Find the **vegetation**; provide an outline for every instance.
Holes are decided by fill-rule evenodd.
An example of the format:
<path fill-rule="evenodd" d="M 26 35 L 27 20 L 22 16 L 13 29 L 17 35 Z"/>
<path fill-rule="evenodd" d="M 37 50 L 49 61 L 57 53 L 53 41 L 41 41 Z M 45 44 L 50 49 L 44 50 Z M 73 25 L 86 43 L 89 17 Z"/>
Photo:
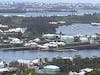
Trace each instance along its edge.
<path fill-rule="evenodd" d="M 36 75 L 35 70 L 33 69 L 28 69 L 30 68 L 20 66 L 16 72 L 16 75 Z"/>
<path fill-rule="evenodd" d="M 46 64 L 49 65 L 50 64 L 51 65 L 55 65 L 60 67 L 60 72 L 54 75 L 69 75 L 67 74 L 71 71 L 76 72 L 78 72 L 82 69 L 89 68 L 94 69 L 94 71 L 90 73 L 86 73 L 86 75 L 100 75 L 100 71 L 97 70 L 100 69 L 100 58 L 96 57 L 88 58 L 81 58 L 81 56 L 77 55 L 76 54 L 75 58 L 71 59 L 64 59 L 60 57 L 56 58 L 53 58 L 52 61 L 48 61 L 48 59 Z M 17 73 L 16 71 L 17 75 L 26 75 L 30 73 L 32 73 L 34 75 L 49 75 L 47 74 L 39 74 L 35 73 L 35 70 L 33 69 L 28 69 L 27 67 L 19 66 L 18 65 L 18 63 L 16 63 L 13 65 L 18 67 L 18 68 Z"/>
<path fill-rule="evenodd" d="M 86 68 L 99 69 L 100 67 L 100 63 L 99 65 L 100 61 L 100 58 L 85 58 L 77 57 L 72 60 L 68 59 L 56 58 L 58 59 L 54 58 L 51 63 L 50 61 L 50 64 L 56 65 L 60 67 L 62 73 L 63 72 L 67 72 L 71 71 L 78 72 L 82 69 Z"/>
<path fill-rule="evenodd" d="M 63 16 L 57 16 L 45 17 L 47 16 L 41 17 L 42 16 L 38 17 L 23 17 L 13 16 L 9 17 L 8 15 L 8 17 L 0 16 L 0 23 L 5 25 L 9 25 L 10 28 L 19 27 L 27 27 L 28 29 L 24 35 L 28 34 L 28 37 L 31 38 L 35 38 L 36 35 L 39 36 L 43 33 L 54 33 L 56 32 L 56 28 L 60 25 L 69 25 L 73 23 L 87 23 L 96 22 L 100 22 L 100 15 L 95 13 L 93 15 L 89 14 L 86 14 L 82 16 L 75 15 Z M 67 23 L 63 24 L 59 23 L 59 21 L 64 21 Z M 58 22 L 58 24 L 51 24 L 48 22 Z"/>
<path fill-rule="evenodd" d="M 100 70 L 95 70 L 94 71 L 84 74 L 86 75 L 100 75 Z"/>
<path fill-rule="evenodd" d="M 17 72 L 13 71 L 11 72 L 5 72 L 0 75 L 12 75 L 16 73 Z"/>

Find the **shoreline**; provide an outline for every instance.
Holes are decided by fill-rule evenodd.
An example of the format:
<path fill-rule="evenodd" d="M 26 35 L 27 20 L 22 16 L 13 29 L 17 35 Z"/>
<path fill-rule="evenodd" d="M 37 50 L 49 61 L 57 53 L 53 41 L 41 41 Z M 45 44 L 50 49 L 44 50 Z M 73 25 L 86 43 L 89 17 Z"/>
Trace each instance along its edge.
<path fill-rule="evenodd" d="M 61 52 L 74 51 L 82 50 L 86 49 L 90 50 L 91 49 L 100 49 L 100 44 L 91 44 L 89 45 L 81 45 L 75 46 L 63 47 L 59 48 L 61 47 L 57 48 L 53 48 L 45 49 L 34 48 L 30 47 L 18 47 L 4 48 L 0 48 L 0 50 L 5 51 L 30 51 L 28 50 L 37 51 L 48 51 L 57 52 Z"/>

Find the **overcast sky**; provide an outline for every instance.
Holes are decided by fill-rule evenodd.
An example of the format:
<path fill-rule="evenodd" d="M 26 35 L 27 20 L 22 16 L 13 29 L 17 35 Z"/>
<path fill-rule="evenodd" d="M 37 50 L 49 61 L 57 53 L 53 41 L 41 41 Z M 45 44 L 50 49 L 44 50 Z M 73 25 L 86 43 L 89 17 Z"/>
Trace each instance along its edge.
<path fill-rule="evenodd" d="M 44 2 L 49 3 L 47 2 L 52 3 L 62 2 L 71 3 L 80 3 L 78 2 L 85 3 L 100 3 L 100 0 L 0 0 L 1 1 L 5 1 L 3 2 L 8 1 L 23 2 L 23 1 L 26 2 L 24 1 L 33 2 Z"/>

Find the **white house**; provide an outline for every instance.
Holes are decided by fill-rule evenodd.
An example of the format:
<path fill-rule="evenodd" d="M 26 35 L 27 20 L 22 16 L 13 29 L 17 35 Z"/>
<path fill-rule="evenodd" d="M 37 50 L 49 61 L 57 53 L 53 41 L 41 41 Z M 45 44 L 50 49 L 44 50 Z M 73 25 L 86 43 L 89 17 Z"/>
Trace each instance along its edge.
<path fill-rule="evenodd" d="M 94 70 L 90 68 L 86 68 L 79 71 L 90 72 Z"/>
<path fill-rule="evenodd" d="M 62 59 L 70 59 L 68 60 L 73 61 L 73 58 L 71 57 L 62 57 Z"/>
<path fill-rule="evenodd" d="M 42 38 L 43 37 L 44 38 L 51 39 L 57 36 L 56 34 L 43 34 Z"/>
<path fill-rule="evenodd" d="M 40 59 L 35 59 L 31 61 L 31 63 L 38 64 L 40 63 Z"/>
<path fill-rule="evenodd" d="M 22 41 L 21 40 L 17 38 L 13 38 L 9 37 L 10 43 L 15 44 L 22 44 L 24 42 Z"/>
<path fill-rule="evenodd" d="M 37 47 L 39 45 L 37 43 L 33 42 L 27 42 L 29 43 L 25 43 L 24 46 L 27 47 Z"/>
<path fill-rule="evenodd" d="M 7 68 L 0 68 L 0 73 L 7 72 L 10 70 Z"/>
<path fill-rule="evenodd" d="M 79 73 L 70 71 L 69 74 L 70 75 L 85 75 L 85 73 L 93 71 L 94 70 L 90 68 L 86 68 L 81 70 L 80 71 Z"/>
<path fill-rule="evenodd" d="M 67 44 L 64 42 L 56 42 L 57 45 L 61 46 L 65 46 Z"/>
<path fill-rule="evenodd" d="M 51 43 L 47 43 L 43 44 L 44 46 L 53 47 L 57 47 L 59 46 L 55 43 L 53 42 L 49 42 Z"/>
<path fill-rule="evenodd" d="M 81 44 L 82 43 L 89 42 L 89 39 L 86 37 L 80 37 Z"/>
<path fill-rule="evenodd" d="M 28 60 L 18 59 L 17 62 L 23 64 L 29 64 L 30 62 L 30 60 Z"/>
<path fill-rule="evenodd" d="M 49 47 L 46 45 L 38 45 L 37 47 L 41 49 L 48 50 L 49 50 Z"/>
<path fill-rule="evenodd" d="M 64 35 L 61 36 L 61 41 L 63 41 L 67 43 L 68 44 L 75 42 L 74 41 L 74 36 Z"/>
<path fill-rule="evenodd" d="M 10 29 L 4 32 L 19 32 L 24 33 L 25 32 L 27 28 L 14 28 Z"/>
<path fill-rule="evenodd" d="M 6 63 L 0 59 L 0 68 L 4 68 Z"/>
<path fill-rule="evenodd" d="M 59 23 L 57 22 L 49 22 L 49 24 L 55 24 L 55 25 Z"/>
<path fill-rule="evenodd" d="M 58 21 L 58 23 L 63 24 L 67 23 L 64 21 Z"/>
<path fill-rule="evenodd" d="M 4 25 L 0 24 L 0 28 L 9 28 L 8 25 Z"/>
<path fill-rule="evenodd" d="M 39 42 L 40 42 L 40 39 L 38 38 L 37 38 L 32 41 Z"/>

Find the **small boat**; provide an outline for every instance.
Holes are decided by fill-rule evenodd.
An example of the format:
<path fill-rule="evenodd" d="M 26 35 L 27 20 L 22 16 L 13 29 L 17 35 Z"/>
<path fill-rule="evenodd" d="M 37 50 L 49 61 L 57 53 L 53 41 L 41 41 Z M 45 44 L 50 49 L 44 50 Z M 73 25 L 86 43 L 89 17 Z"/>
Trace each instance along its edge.
<path fill-rule="evenodd" d="M 91 25 L 96 26 L 100 26 L 100 23 L 91 23 Z"/>

